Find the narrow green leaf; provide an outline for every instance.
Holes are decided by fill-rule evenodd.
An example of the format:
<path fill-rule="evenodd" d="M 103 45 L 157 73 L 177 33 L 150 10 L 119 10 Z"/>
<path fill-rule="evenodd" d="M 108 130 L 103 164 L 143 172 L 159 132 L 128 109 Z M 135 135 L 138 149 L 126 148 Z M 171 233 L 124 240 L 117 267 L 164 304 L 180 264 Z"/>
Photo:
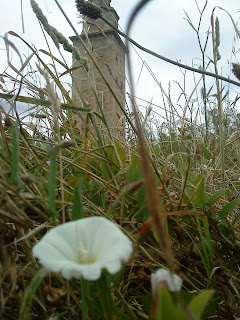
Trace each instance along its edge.
<path fill-rule="evenodd" d="M 239 198 L 237 199 L 236 199 L 225 205 L 218 213 L 219 217 L 223 219 L 225 219 L 231 211 L 235 209 L 235 207 L 239 204 L 240 200 Z"/>
<path fill-rule="evenodd" d="M 225 193 L 227 190 L 227 188 L 223 188 L 219 190 L 206 201 L 206 206 L 210 207 L 214 205 Z"/>
<path fill-rule="evenodd" d="M 99 296 L 100 303 L 102 308 L 102 313 L 103 319 L 109 320 L 114 318 L 113 316 L 115 313 L 115 306 L 113 301 L 112 294 L 110 287 L 110 284 L 108 279 L 103 273 L 99 280 L 96 281 L 96 286 Z"/>
<path fill-rule="evenodd" d="M 216 314 L 216 310 L 218 310 L 219 306 L 220 301 L 221 303 L 221 298 L 215 294 L 214 295 L 209 302 L 204 310 L 204 311 L 201 318 L 202 320 L 206 320 L 211 319 L 211 317 L 215 312 Z"/>
<path fill-rule="evenodd" d="M 29 285 L 26 289 L 24 293 L 23 299 L 21 303 L 20 311 L 19 316 L 19 320 L 28 320 L 31 318 L 29 313 L 32 303 L 35 293 L 38 288 L 40 284 L 44 278 L 49 272 L 47 269 L 43 268 L 39 270 L 38 270 L 32 279 Z"/>
<path fill-rule="evenodd" d="M 211 154 L 209 150 L 208 150 L 204 144 L 201 144 L 200 147 L 201 150 L 204 154 L 206 159 L 209 160 L 211 159 Z"/>
<path fill-rule="evenodd" d="M 177 316 L 176 319 L 179 320 L 187 320 L 189 319 L 186 314 L 186 311 L 184 310 L 183 309 L 179 303 L 176 307 L 176 312 Z"/>
<path fill-rule="evenodd" d="M 88 303 L 88 290 L 87 285 L 88 287 L 87 281 L 83 279 L 80 279 L 81 285 L 81 301 L 82 307 L 81 314 L 82 312 L 81 319 L 82 320 L 88 320 L 88 310 L 89 312 Z"/>
<path fill-rule="evenodd" d="M 53 59 L 57 62 L 64 68 L 67 70 L 68 70 L 68 66 L 65 64 L 59 59 L 47 51 L 43 49 L 39 49 L 39 52 L 41 52 L 47 55 Z"/>
<path fill-rule="evenodd" d="M 219 223 L 221 224 L 218 224 L 218 227 L 222 237 L 232 246 L 234 246 L 233 242 L 230 239 L 231 236 L 234 231 L 233 229 L 229 228 L 223 224 Z"/>
<path fill-rule="evenodd" d="M 203 217 L 203 224 L 205 232 L 206 239 L 208 252 L 209 254 L 209 259 L 211 263 L 211 268 L 213 268 L 213 260 L 212 245 L 210 233 L 208 219 L 205 215 L 205 217 Z"/>
<path fill-rule="evenodd" d="M 51 102 L 47 100 L 29 97 L 23 96 L 18 96 L 17 99 L 17 101 L 31 104 L 45 106 L 50 107 L 51 103 Z M 61 103 L 61 108 L 65 110 L 79 111 L 83 112 L 92 113 L 93 111 L 93 110 L 88 108 L 82 107 L 78 107 L 74 105 L 70 104 L 65 104 Z M 0 93 L 0 98 L 2 98 L 8 100 L 12 99 L 14 96 L 14 95 L 2 93 Z"/>
<path fill-rule="evenodd" d="M 210 94 L 213 88 L 213 86 L 211 86 L 206 95 L 207 98 Z"/>
<path fill-rule="evenodd" d="M 222 101 L 224 101 L 225 99 L 228 100 L 226 99 L 229 95 L 229 91 L 227 91 L 222 98 Z"/>
<path fill-rule="evenodd" d="M 194 298 L 193 299 L 188 306 L 189 310 L 199 319 L 201 318 L 202 314 L 208 303 L 212 297 L 214 293 L 214 290 L 209 290 L 200 294 Z"/>
<path fill-rule="evenodd" d="M 185 10 L 184 11 L 184 12 L 187 18 L 184 18 L 184 20 L 186 20 L 196 33 L 197 31 L 192 22 L 189 16 Z"/>
<path fill-rule="evenodd" d="M 201 180 L 202 178 L 202 174 L 198 174 L 193 180 L 192 183 L 194 186 L 197 186 Z"/>
<path fill-rule="evenodd" d="M 194 245 L 198 252 L 198 253 L 200 256 L 206 272 L 208 277 L 210 277 L 211 273 L 211 271 L 206 262 L 203 254 L 200 249 L 198 245 L 193 241 Z"/>
<path fill-rule="evenodd" d="M 50 154 L 50 161 L 48 175 L 48 202 L 50 211 L 53 219 L 53 223 L 56 224 L 56 214 L 57 216 L 56 209 L 56 165 L 57 167 L 56 158 L 56 151 L 51 151 Z"/>
<path fill-rule="evenodd" d="M 169 292 L 165 287 L 161 286 L 159 289 L 158 293 L 159 297 L 157 308 L 157 318 L 155 319 L 162 320 L 167 320 L 165 319 L 172 320 L 177 320 L 176 308 L 172 300 L 171 296 Z"/>
<path fill-rule="evenodd" d="M 120 158 L 123 166 L 125 169 L 126 163 L 126 153 L 125 151 L 115 139 L 114 141 L 115 145 Z"/>
<path fill-rule="evenodd" d="M 102 161 L 101 166 L 101 171 L 103 178 L 105 181 L 109 181 L 109 180 L 111 176 L 109 170 L 109 168 L 106 162 L 107 161 Z"/>
<path fill-rule="evenodd" d="M 73 221 L 76 220 L 83 218 L 84 218 L 83 206 L 82 199 L 82 197 L 83 181 L 81 178 L 76 184 L 74 191 L 73 201 L 72 214 L 72 219 Z"/>
<path fill-rule="evenodd" d="M 200 221 L 198 217 L 199 216 L 196 216 L 196 220 L 200 237 L 202 246 L 202 248 L 204 255 L 200 255 L 205 268 L 206 272 L 208 276 L 209 278 L 211 274 L 211 269 L 210 262 L 206 246 L 203 235 L 201 226 Z M 199 253 L 202 251 L 198 247 Z"/>
<path fill-rule="evenodd" d="M 126 179 L 126 183 L 131 183 L 135 181 L 140 180 L 143 178 L 143 174 L 142 170 L 141 159 L 137 156 L 134 153 L 131 157 L 131 161 L 128 167 L 125 178 Z"/>
<path fill-rule="evenodd" d="M 18 185 L 20 180 L 19 177 L 19 158 L 20 160 L 19 153 L 19 133 L 18 122 L 16 121 L 13 128 L 12 139 L 12 146 L 11 165 L 11 170 L 10 183 L 13 184 Z"/>
<path fill-rule="evenodd" d="M 204 186 L 204 179 L 202 179 L 198 186 L 198 187 L 196 195 L 196 200 L 195 205 L 198 207 L 203 208 L 205 204 Z"/>

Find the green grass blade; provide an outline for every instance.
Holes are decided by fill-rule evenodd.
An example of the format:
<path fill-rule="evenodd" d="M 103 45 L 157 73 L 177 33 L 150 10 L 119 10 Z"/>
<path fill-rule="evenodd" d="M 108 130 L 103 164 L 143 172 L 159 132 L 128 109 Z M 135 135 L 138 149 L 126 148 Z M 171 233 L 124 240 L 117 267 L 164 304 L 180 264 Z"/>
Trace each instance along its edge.
<path fill-rule="evenodd" d="M 171 296 L 170 293 L 165 287 L 161 286 L 158 290 L 158 294 L 157 311 L 157 319 L 160 320 L 166 320 L 164 319 L 173 320 L 177 320 L 176 307 L 174 304 Z"/>
<path fill-rule="evenodd" d="M 116 148 L 117 151 L 123 167 L 124 169 L 126 166 L 126 162 L 127 156 L 125 151 L 123 147 L 121 146 L 120 145 L 117 141 L 118 140 L 114 140 L 114 141 Z"/>
<path fill-rule="evenodd" d="M 211 273 L 211 270 L 209 258 L 207 250 L 204 239 L 201 226 L 200 223 L 199 219 L 196 215 L 196 220 L 200 237 L 203 250 L 205 258 L 201 255 L 202 260 L 204 264 L 208 277 L 210 277 Z M 198 248 L 200 253 L 201 250 Z"/>
<path fill-rule="evenodd" d="M 83 181 L 81 178 L 77 183 L 74 190 L 73 202 L 72 213 L 72 219 L 73 221 L 76 220 L 83 218 L 84 218 L 83 206 L 82 199 L 82 197 Z"/>
<path fill-rule="evenodd" d="M 31 318 L 29 313 L 32 303 L 35 293 L 43 279 L 47 275 L 49 271 L 47 269 L 43 268 L 36 272 L 29 285 L 25 291 L 24 294 L 20 309 L 19 318 L 19 320 L 28 320 Z"/>
<path fill-rule="evenodd" d="M 17 101 L 35 105 L 39 105 L 43 106 L 50 107 L 51 103 L 50 101 L 43 99 L 34 98 L 23 96 L 18 96 L 16 99 Z M 93 110 L 88 108 L 82 107 L 77 107 L 71 104 L 67 104 L 61 103 L 61 108 L 65 110 L 78 111 L 90 113 L 94 112 L 93 111 Z M 11 94 L 0 93 L 0 98 L 7 99 L 5 100 L 10 100 L 15 96 Z"/>
<path fill-rule="evenodd" d="M 214 205 L 226 192 L 228 190 L 225 188 L 223 188 L 219 190 L 206 201 L 206 206 L 210 207 Z"/>
<path fill-rule="evenodd" d="M 203 219 L 203 224 L 205 232 L 206 239 L 207 245 L 207 247 L 208 251 L 211 264 L 211 268 L 213 269 L 213 258 L 212 245 L 210 233 L 208 219 L 209 218 L 205 217 Z"/>
<path fill-rule="evenodd" d="M 20 160 L 19 153 L 19 133 L 18 122 L 16 121 L 13 128 L 12 139 L 12 146 L 11 165 L 11 170 L 10 183 L 13 184 L 18 185 L 20 180 L 19 179 L 19 158 Z"/>
<path fill-rule="evenodd" d="M 56 151 L 52 151 L 51 153 L 50 151 L 50 162 L 48 176 L 48 186 L 47 184 L 48 190 L 48 201 L 50 212 L 52 216 L 54 226 L 56 223 L 56 179 L 56 165 L 57 167 L 56 158 Z"/>
<path fill-rule="evenodd" d="M 235 207 L 239 204 L 240 200 L 239 198 L 237 199 L 236 199 L 225 205 L 218 213 L 219 217 L 223 219 L 226 219 L 228 215 L 231 211 L 235 209 Z"/>
<path fill-rule="evenodd" d="M 204 186 L 204 179 L 202 179 L 198 186 L 198 188 L 196 194 L 196 206 L 202 208 L 204 207 L 205 203 Z"/>
<path fill-rule="evenodd" d="M 82 312 L 81 319 L 82 320 L 88 320 L 88 288 L 88 284 L 86 280 L 82 279 L 80 280 L 81 284 L 81 301 L 82 307 L 81 314 Z"/>
<path fill-rule="evenodd" d="M 214 293 L 214 291 L 213 290 L 209 290 L 200 294 L 193 299 L 188 306 L 189 310 L 198 318 L 196 319 L 200 319 L 205 308 L 212 297 Z"/>

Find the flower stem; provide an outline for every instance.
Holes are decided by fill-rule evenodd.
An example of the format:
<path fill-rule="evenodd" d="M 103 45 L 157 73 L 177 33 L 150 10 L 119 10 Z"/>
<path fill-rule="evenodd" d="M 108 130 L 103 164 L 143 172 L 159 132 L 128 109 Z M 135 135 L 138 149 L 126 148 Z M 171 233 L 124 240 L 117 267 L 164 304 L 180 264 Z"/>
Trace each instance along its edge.
<path fill-rule="evenodd" d="M 82 279 L 81 280 L 81 296 L 82 314 L 81 319 L 84 320 L 88 320 L 88 294 L 87 285 L 88 285 L 86 280 Z"/>
<path fill-rule="evenodd" d="M 102 311 L 104 316 L 104 319 L 109 320 L 111 319 L 111 315 L 115 314 L 114 313 L 114 304 L 112 298 L 111 291 L 109 287 L 109 282 L 107 278 L 102 275 L 100 279 L 96 281 L 97 287 L 98 292 L 100 301 L 102 307 Z"/>

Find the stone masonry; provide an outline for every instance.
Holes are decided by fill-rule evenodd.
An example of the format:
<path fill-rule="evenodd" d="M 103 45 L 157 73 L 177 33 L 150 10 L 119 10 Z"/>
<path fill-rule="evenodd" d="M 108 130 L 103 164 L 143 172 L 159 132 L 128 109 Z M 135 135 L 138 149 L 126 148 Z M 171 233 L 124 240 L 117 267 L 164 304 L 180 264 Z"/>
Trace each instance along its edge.
<path fill-rule="evenodd" d="M 117 32 L 115 31 L 101 19 L 95 20 L 87 19 L 81 34 L 81 37 L 90 51 L 107 80 L 123 107 L 125 106 L 125 60 L 126 48 Z M 89 68 L 87 73 L 82 66 L 73 72 L 72 93 L 74 104 L 82 106 L 82 102 L 79 93 L 80 92 L 91 108 L 100 113 L 93 90 L 97 91 L 98 98 L 102 105 L 105 116 L 112 135 L 118 139 L 124 142 L 125 134 L 125 119 L 123 113 L 120 108 L 115 99 L 97 70 L 93 65 L 80 40 L 76 37 L 71 37 L 72 42 L 79 50 L 81 56 L 87 59 Z M 103 9 L 103 16 L 117 28 L 119 18 L 114 8 L 110 6 L 110 0 L 91 0 Z M 96 121 L 101 129 L 105 142 L 109 142 L 106 126 L 96 116 Z M 78 117 L 74 116 L 77 128 L 83 132 L 83 126 Z M 73 67 L 79 66 L 75 61 Z"/>

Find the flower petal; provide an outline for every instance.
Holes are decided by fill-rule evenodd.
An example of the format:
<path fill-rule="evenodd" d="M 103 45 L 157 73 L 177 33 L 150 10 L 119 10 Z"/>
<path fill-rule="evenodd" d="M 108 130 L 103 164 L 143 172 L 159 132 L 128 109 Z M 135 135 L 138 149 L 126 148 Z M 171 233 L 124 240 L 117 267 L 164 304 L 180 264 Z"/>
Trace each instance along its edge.
<path fill-rule="evenodd" d="M 132 251 L 132 244 L 128 237 L 122 232 L 116 224 L 102 217 L 91 217 L 69 222 L 58 226 L 52 229 L 42 238 L 40 242 L 33 247 L 33 255 L 38 258 L 43 265 L 51 271 L 60 272 L 64 278 L 69 279 L 82 277 L 88 280 L 96 280 L 100 277 L 102 269 L 107 269 L 112 275 L 121 269 L 122 262 L 126 262 L 130 258 Z"/>
<path fill-rule="evenodd" d="M 155 294 L 157 290 L 157 289 L 160 285 L 164 285 L 168 288 L 167 289 L 174 292 L 175 291 L 180 291 L 182 286 L 183 281 L 182 280 L 179 276 L 165 269 L 161 268 L 162 269 L 158 269 L 155 273 L 152 273 L 151 278 L 151 282 L 152 290 L 153 294 Z"/>

